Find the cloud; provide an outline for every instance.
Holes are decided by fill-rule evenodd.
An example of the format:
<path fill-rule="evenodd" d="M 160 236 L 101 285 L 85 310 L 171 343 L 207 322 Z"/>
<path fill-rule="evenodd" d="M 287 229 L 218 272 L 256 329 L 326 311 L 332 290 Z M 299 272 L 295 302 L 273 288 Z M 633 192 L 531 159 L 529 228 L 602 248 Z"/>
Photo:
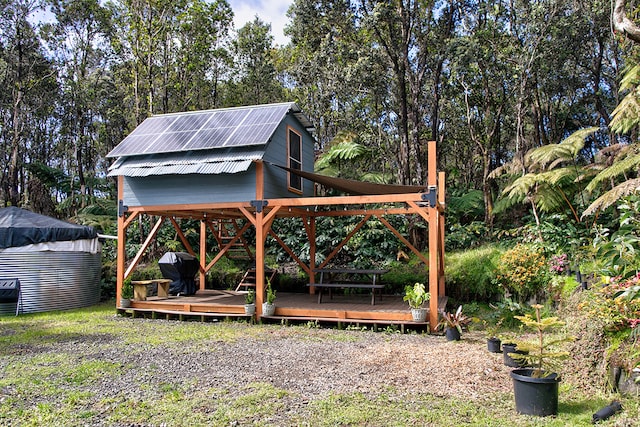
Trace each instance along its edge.
<path fill-rule="evenodd" d="M 293 0 L 274 0 L 270 1 L 252 0 L 228 0 L 234 13 L 234 25 L 236 30 L 243 27 L 246 23 L 254 20 L 256 15 L 264 22 L 271 24 L 271 32 L 274 37 L 275 43 L 279 45 L 285 45 L 289 42 L 289 38 L 284 35 L 284 28 L 288 23 L 288 19 L 286 13 Z"/>

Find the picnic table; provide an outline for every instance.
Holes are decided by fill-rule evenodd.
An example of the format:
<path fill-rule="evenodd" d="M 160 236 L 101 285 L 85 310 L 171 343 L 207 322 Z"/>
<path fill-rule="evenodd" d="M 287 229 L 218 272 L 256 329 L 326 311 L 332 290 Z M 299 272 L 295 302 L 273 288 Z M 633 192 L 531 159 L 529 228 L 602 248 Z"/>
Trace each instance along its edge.
<path fill-rule="evenodd" d="M 330 300 L 332 297 L 332 289 L 337 288 L 344 289 L 348 288 L 367 289 L 371 289 L 371 305 L 375 305 L 375 298 L 376 290 L 381 290 L 385 286 L 380 282 L 379 277 L 390 270 L 384 269 L 364 269 L 342 268 L 323 268 L 319 269 L 313 269 L 312 272 L 320 274 L 319 282 L 315 283 L 308 283 L 307 286 L 318 288 L 318 305 L 322 302 L 323 289 L 328 289 Z"/>

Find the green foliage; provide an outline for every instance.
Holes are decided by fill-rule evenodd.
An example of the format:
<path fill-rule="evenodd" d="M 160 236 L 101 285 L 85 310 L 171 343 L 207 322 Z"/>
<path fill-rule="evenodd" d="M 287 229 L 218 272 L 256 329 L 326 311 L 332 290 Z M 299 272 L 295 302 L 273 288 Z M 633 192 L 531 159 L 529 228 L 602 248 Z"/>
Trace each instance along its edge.
<path fill-rule="evenodd" d="M 637 255 L 640 251 L 640 234 L 638 230 L 640 229 L 640 198 L 637 196 L 627 197 L 624 203 L 621 203 L 618 207 L 620 213 L 619 222 L 619 228 L 609 235 L 609 229 L 602 229 L 599 236 L 594 239 L 593 243 L 596 248 L 597 262 L 599 263 L 602 274 L 608 276 L 619 276 L 627 278 L 635 274 L 640 268 L 640 259 Z"/>
<path fill-rule="evenodd" d="M 386 286 L 385 288 L 385 292 L 395 294 L 399 294 L 403 292 L 407 283 L 414 283 L 419 282 L 423 283 L 427 281 L 428 269 L 416 256 L 412 254 L 409 261 L 392 261 L 385 265 L 389 270 L 382 278 Z"/>
<path fill-rule="evenodd" d="M 254 304 L 255 302 L 255 290 L 253 289 L 249 289 L 245 295 L 245 304 Z"/>
<path fill-rule="evenodd" d="M 488 231 L 485 223 L 481 221 L 474 221 L 470 223 L 464 224 L 454 223 L 450 225 L 445 237 L 445 247 L 446 251 L 462 250 L 472 248 L 478 246 L 484 242 L 487 237 Z"/>
<path fill-rule="evenodd" d="M 518 301 L 523 302 L 534 296 L 539 296 L 545 289 L 549 281 L 549 272 L 547 262 L 543 250 L 536 246 L 519 244 L 513 248 L 508 250 L 501 255 L 496 271 L 496 282 L 503 288 L 506 293 L 514 296 Z"/>
<path fill-rule="evenodd" d="M 446 216 L 449 218 L 454 218 L 462 223 L 466 223 L 474 221 L 479 221 L 484 219 L 484 196 L 481 190 L 472 189 L 461 194 L 457 194 L 461 192 L 452 191 L 447 197 Z"/>
<path fill-rule="evenodd" d="M 405 288 L 405 294 L 403 298 L 404 301 L 408 302 L 409 306 L 413 309 L 423 308 L 424 303 L 428 302 L 430 299 L 430 293 L 425 291 L 425 284 L 417 282 L 412 286 L 408 284 Z"/>
<path fill-rule="evenodd" d="M 478 248 L 446 254 L 445 263 L 445 277 L 447 293 L 450 297 L 458 301 L 482 301 L 489 302 L 494 300 L 501 294 L 501 290 L 495 281 L 495 273 L 502 251 L 496 245 L 489 245 Z"/>
<path fill-rule="evenodd" d="M 442 318 L 437 326 L 437 329 L 448 328 L 456 328 L 461 334 L 464 327 L 465 327 L 474 320 L 470 317 L 463 313 L 462 305 L 460 305 L 455 312 L 451 312 L 443 311 L 441 314 Z"/>
<path fill-rule="evenodd" d="M 514 359 L 523 361 L 534 369 L 534 377 L 541 377 L 549 375 L 557 371 L 562 360 L 566 359 L 571 355 L 566 351 L 557 350 L 558 345 L 575 340 L 572 336 L 560 335 L 551 338 L 549 334 L 554 330 L 562 327 L 566 324 L 557 317 L 542 317 L 541 312 L 543 305 L 536 304 L 532 306 L 535 311 L 535 315 L 527 314 L 523 316 L 515 316 L 524 326 L 534 332 L 536 336 L 536 341 L 515 341 L 519 350 L 527 352 L 526 354 L 512 353 L 510 354 Z"/>
<path fill-rule="evenodd" d="M 129 299 L 133 298 L 133 286 L 131 282 L 132 281 L 130 277 L 129 277 L 124 280 L 121 291 L 121 298 L 124 299 Z"/>
<path fill-rule="evenodd" d="M 588 291 L 584 300 L 578 307 L 588 316 L 603 322 L 606 330 L 612 332 L 617 331 L 630 330 L 640 325 L 640 299 L 638 295 L 640 283 L 640 276 L 638 274 L 630 278 L 625 279 L 621 278 L 613 278 L 603 277 L 601 283 Z"/>
<path fill-rule="evenodd" d="M 514 301 L 511 298 L 505 297 L 502 300 L 496 303 L 492 303 L 490 306 L 493 310 L 490 317 L 493 323 L 502 325 L 503 327 L 510 328 L 516 327 L 519 323 L 517 317 L 526 313 L 526 306 Z"/>
<path fill-rule="evenodd" d="M 266 302 L 270 304 L 274 304 L 276 297 L 276 291 L 272 287 L 271 281 L 267 278 L 266 295 Z"/>

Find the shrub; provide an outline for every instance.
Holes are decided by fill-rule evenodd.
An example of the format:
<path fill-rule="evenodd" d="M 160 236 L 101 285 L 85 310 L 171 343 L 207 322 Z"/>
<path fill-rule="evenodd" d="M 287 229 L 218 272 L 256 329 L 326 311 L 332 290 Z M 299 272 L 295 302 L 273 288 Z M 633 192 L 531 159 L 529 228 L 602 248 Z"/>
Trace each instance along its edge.
<path fill-rule="evenodd" d="M 446 272 L 445 276 L 447 293 L 451 298 L 461 302 L 478 301 L 492 302 L 500 295 L 501 291 L 494 279 L 496 266 L 502 252 L 495 246 L 485 246 L 480 248 L 455 253 L 447 254 L 445 264 Z"/>
<path fill-rule="evenodd" d="M 506 294 L 510 294 L 520 301 L 526 301 L 532 297 L 539 296 L 544 290 L 549 281 L 549 271 L 546 259 L 542 249 L 532 245 L 517 244 L 514 248 L 510 249 L 503 253 L 499 260 L 496 272 L 496 282 L 504 289 Z"/>

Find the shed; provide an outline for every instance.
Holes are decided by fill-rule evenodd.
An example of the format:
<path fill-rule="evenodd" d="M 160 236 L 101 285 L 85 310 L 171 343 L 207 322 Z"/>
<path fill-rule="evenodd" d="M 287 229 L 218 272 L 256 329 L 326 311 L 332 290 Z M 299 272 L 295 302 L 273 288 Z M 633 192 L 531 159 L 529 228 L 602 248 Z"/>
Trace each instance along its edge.
<path fill-rule="evenodd" d="M 171 222 L 188 253 L 199 258 L 200 290 L 204 291 L 204 275 L 235 245 L 243 241 L 243 235 L 250 227 L 255 230 L 255 242 L 243 245 L 246 251 L 254 250 L 257 315 L 262 316 L 260 306 L 265 296 L 264 254 L 266 237 L 272 237 L 310 277 L 310 292 L 314 292 L 314 272 L 328 263 L 352 236 L 370 219 L 377 218 L 428 266 L 429 288 L 431 295 L 429 324 L 434 328 L 438 319 L 438 296 L 444 295 L 444 176 L 436 171 L 435 142 L 428 143 L 429 168 L 425 184 L 412 186 L 372 184 L 321 176 L 314 173 L 314 149 L 313 126 L 296 103 L 282 103 L 150 116 L 107 155 L 115 159 L 108 174 L 118 178 L 118 300 L 124 279 L 128 278 L 165 220 Z M 363 220 L 318 266 L 316 259 L 316 218 L 322 216 L 359 216 Z M 303 262 L 270 227 L 276 217 L 299 217 L 309 238 L 309 263 Z M 425 257 L 385 219 L 385 215 L 416 215 L 429 224 L 429 257 Z M 132 259 L 128 259 L 126 249 L 127 228 L 143 215 L 155 221 L 143 245 Z M 194 253 L 177 220 L 183 218 L 200 221 L 200 253 Z M 346 195 L 328 197 L 315 197 L 315 182 L 337 189 Z M 276 315 L 304 317 L 311 314 L 301 308 L 276 309 Z M 167 306 L 172 310 L 194 312 L 200 305 L 170 301 Z M 133 301 L 133 310 L 157 310 L 150 301 Z M 217 239 L 218 252 L 210 255 L 206 246 L 208 233 Z M 392 319 L 390 314 L 378 313 L 360 313 L 370 319 Z M 336 312 L 330 315 L 344 318 L 350 313 Z M 202 307 L 203 313 L 212 308 Z"/>
<path fill-rule="evenodd" d="M 96 304 L 100 300 L 101 248 L 97 233 L 93 228 L 74 224 L 15 207 L 0 208 L 0 279 L 19 279 L 21 294 L 18 304 L 18 311 L 24 313 L 40 312 L 78 308 Z M 0 313 L 5 314 L 16 313 L 16 305 L 1 304 Z"/>

